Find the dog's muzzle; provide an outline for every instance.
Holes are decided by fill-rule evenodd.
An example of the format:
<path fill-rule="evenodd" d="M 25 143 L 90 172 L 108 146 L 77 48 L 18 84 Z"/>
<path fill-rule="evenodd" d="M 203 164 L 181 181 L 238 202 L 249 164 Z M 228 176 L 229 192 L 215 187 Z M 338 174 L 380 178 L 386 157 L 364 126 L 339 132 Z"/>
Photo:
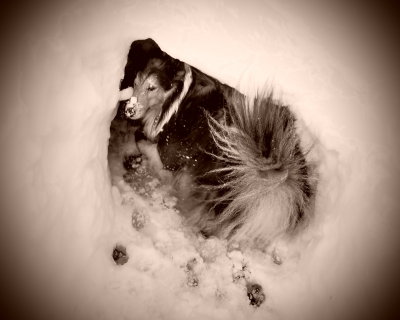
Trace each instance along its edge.
<path fill-rule="evenodd" d="M 134 120 L 142 117 L 144 112 L 144 108 L 139 102 L 138 104 L 137 97 L 132 96 L 130 99 L 127 103 L 125 107 L 125 115 L 129 118 Z"/>
<path fill-rule="evenodd" d="M 134 91 L 132 87 L 128 87 L 120 91 L 119 101 L 124 101 L 129 100 L 126 102 L 125 109 L 125 115 L 129 118 L 134 120 L 139 119 L 143 117 L 145 112 L 145 108 L 138 101 L 137 97 L 135 96 L 134 95 Z"/>

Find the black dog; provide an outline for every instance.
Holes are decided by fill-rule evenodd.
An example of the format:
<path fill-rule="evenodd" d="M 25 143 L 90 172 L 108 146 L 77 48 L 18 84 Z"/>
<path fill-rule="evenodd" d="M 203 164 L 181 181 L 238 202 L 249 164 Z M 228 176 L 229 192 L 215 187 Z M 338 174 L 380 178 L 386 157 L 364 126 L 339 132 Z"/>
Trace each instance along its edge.
<path fill-rule="evenodd" d="M 206 236 L 216 236 L 241 241 L 254 240 L 266 242 L 281 233 L 293 231 L 300 222 L 307 221 L 312 212 L 312 201 L 315 189 L 310 167 L 305 158 L 295 126 L 296 119 L 289 109 L 273 99 L 271 94 L 260 95 L 250 101 L 235 89 L 226 85 L 162 51 L 152 39 L 133 41 L 130 48 L 123 78 L 120 84 L 120 95 L 119 114 L 124 113 L 131 121 L 140 123 L 140 128 L 136 133 L 136 140 L 142 140 L 139 147 L 151 160 L 156 171 L 170 172 L 178 195 L 181 212 L 186 216 L 186 221 Z"/>

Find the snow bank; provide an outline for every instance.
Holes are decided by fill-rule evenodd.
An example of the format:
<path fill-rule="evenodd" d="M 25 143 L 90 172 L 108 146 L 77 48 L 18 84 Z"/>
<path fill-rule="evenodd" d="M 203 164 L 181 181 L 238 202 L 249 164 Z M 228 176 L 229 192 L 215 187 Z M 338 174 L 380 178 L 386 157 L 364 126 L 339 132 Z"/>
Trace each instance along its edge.
<path fill-rule="evenodd" d="M 323 8 L 269 2 L 121 1 L 82 1 L 59 3 L 16 4 L 5 8 L 2 19 L 1 148 L 1 198 L 2 300 L 3 312 L 31 318 L 52 319 L 182 319 L 340 318 L 368 316 L 371 310 L 378 310 L 395 292 L 397 259 L 398 202 L 396 196 L 399 172 L 397 135 L 398 113 L 391 89 L 397 87 L 391 76 L 392 60 L 382 53 L 393 52 L 385 41 L 376 46 L 376 35 L 361 41 L 353 26 L 365 25 L 360 17 L 347 26 L 345 17 L 336 25 L 339 14 Z M 266 83 L 275 86 L 277 95 L 291 104 L 304 125 L 303 134 L 316 144 L 312 156 L 319 162 L 321 179 L 316 207 L 317 219 L 308 232 L 293 241 L 283 240 L 272 245 L 283 259 L 283 265 L 274 264 L 272 253 L 227 251 L 226 244 L 216 239 L 204 240 L 184 229 L 173 207 L 166 205 L 167 193 L 156 184 L 150 185 L 150 198 L 143 198 L 114 177 L 117 185 L 112 188 L 107 159 L 109 128 L 118 98 L 118 86 L 130 41 L 147 37 L 153 37 L 165 51 L 228 83 L 250 91 Z M 249 277 L 263 286 L 267 300 L 258 308 L 250 306 L 243 283 L 232 280 L 244 263 L 249 266 Z M 116 266 L 110 254 L 117 243 L 125 244 L 130 260 L 123 266 Z M 144 212 L 145 226 L 136 230 L 132 225 L 132 212 Z"/>

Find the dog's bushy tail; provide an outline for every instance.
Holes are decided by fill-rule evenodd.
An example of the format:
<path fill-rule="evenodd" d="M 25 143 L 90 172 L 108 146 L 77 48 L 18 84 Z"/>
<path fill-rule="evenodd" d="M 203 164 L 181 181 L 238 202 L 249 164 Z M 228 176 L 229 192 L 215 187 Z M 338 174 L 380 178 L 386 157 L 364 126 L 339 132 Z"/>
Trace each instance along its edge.
<path fill-rule="evenodd" d="M 296 131 L 296 118 L 289 108 L 282 105 L 273 99 L 271 93 L 256 96 L 252 102 L 242 96 L 232 97 L 232 104 L 229 116 L 222 122 L 209 117 L 212 136 L 219 152 L 214 156 L 221 165 L 212 172 L 220 178 L 221 184 L 214 187 L 218 189 L 213 208 L 224 208 L 215 214 L 213 218 L 219 228 L 218 232 L 221 236 L 237 240 L 250 239 L 268 241 L 282 233 L 294 231 L 299 225 L 308 221 L 312 211 L 312 201 L 315 190 L 315 183 L 311 167 L 308 163 L 302 150 L 299 137 Z"/>

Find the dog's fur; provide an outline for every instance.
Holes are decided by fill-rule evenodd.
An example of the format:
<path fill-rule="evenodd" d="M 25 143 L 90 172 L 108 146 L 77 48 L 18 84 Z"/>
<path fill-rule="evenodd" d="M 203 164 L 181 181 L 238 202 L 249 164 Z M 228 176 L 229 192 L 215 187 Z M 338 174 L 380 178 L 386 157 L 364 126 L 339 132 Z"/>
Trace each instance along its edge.
<path fill-rule="evenodd" d="M 152 39 L 133 41 L 130 48 L 123 78 L 120 84 L 121 95 L 119 107 L 119 116 L 125 113 L 133 124 L 138 123 L 140 128 L 136 133 L 136 140 L 146 140 L 154 145 L 159 153 L 158 168 L 172 173 L 181 211 L 188 223 L 206 236 L 215 236 L 239 241 L 260 240 L 264 243 L 281 233 L 294 231 L 300 224 L 308 221 L 312 211 L 312 201 L 315 190 L 311 169 L 304 156 L 296 130 L 296 119 L 289 109 L 273 99 L 270 93 L 260 94 L 251 101 L 236 90 L 203 73 L 199 70 L 164 53 Z"/>

